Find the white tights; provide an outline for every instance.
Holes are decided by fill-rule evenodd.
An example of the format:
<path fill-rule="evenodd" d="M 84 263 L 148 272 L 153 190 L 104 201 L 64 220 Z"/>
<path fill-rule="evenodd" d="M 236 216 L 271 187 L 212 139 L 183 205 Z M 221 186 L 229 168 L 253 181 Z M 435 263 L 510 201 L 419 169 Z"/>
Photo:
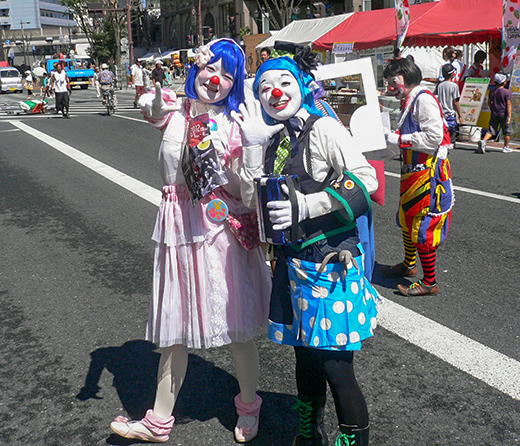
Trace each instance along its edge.
<path fill-rule="evenodd" d="M 170 418 L 178 396 L 186 375 L 188 360 L 188 348 L 184 345 L 178 344 L 169 347 L 163 348 L 160 359 L 158 373 L 158 383 L 157 387 L 154 407 L 154 411 L 156 415 L 162 418 Z M 257 348 L 253 340 L 243 343 L 233 343 L 229 344 L 235 363 L 236 376 L 239 384 L 241 394 L 241 398 L 244 403 L 253 403 L 255 399 L 259 376 L 259 360 Z"/>

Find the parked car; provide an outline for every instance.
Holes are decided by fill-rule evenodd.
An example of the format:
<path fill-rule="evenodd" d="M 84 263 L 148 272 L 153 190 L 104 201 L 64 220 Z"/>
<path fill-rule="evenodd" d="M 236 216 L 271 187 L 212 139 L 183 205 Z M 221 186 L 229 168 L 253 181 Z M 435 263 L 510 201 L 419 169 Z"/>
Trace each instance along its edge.
<path fill-rule="evenodd" d="M 16 91 L 20 93 L 23 91 L 22 78 L 21 74 L 16 68 L 12 67 L 2 67 L 0 70 L 0 92 L 2 93 L 12 91 Z"/>

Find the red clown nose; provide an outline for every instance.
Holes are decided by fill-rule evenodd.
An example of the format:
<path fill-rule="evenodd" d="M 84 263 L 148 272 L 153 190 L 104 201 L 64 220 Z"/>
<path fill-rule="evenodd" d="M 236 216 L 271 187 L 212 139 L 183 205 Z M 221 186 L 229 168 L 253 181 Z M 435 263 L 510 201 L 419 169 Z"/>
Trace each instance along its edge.
<path fill-rule="evenodd" d="M 210 78 L 210 82 L 214 85 L 218 85 L 220 82 L 220 78 L 217 76 L 213 76 Z"/>
<path fill-rule="evenodd" d="M 272 96 L 277 99 L 283 96 L 283 92 L 280 89 L 276 88 L 272 90 Z"/>

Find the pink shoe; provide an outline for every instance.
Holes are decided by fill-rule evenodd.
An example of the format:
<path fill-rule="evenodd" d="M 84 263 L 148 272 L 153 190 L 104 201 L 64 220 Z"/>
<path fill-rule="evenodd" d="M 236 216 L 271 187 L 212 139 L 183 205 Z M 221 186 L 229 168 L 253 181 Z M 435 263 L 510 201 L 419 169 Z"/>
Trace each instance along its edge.
<path fill-rule="evenodd" d="M 115 433 L 125 438 L 142 440 L 150 442 L 154 442 L 161 443 L 169 440 L 169 434 L 173 426 L 175 420 L 173 416 L 165 420 L 156 416 L 152 409 L 147 411 L 145 418 L 139 421 L 131 421 L 127 418 L 122 416 L 117 416 L 110 426 Z"/>
<path fill-rule="evenodd" d="M 258 433 L 259 423 L 259 416 L 262 400 L 260 396 L 256 395 L 254 403 L 244 403 L 241 399 L 241 394 L 238 394 L 235 398 L 235 405 L 239 416 L 234 432 L 236 442 L 243 443 L 250 441 L 256 437 Z"/>

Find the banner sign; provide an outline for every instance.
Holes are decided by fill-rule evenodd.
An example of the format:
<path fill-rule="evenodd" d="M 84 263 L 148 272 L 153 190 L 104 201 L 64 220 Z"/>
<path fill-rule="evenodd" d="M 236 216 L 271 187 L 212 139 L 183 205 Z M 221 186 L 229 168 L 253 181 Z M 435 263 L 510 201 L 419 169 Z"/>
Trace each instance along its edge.
<path fill-rule="evenodd" d="M 490 78 L 466 78 L 462 93 L 459 102 L 461 108 L 462 118 L 462 124 L 476 125 L 482 108 L 483 103 L 485 100 L 488 87 L 490 82 Z"/>
<path fill-rule="evenodd" d="M 520 94 L 520 53 L 518 52 L 517 51 L 516 57 L 514 61 L 512 72 L 510 78 L 510 84 L 509 88 L 513 94 Z"/>
<path fill-rule="evenodd" d="M 410 20 L 410 11 L 409 4 L 408 0 L 395 0 L 395 12 L 397 20 L 397 48 L 401 48 L 406 36 Z"/>
<path fill-rule="evenodd" d="M 353 52 L 354 46 L 354 42 L 347 42 L 345 43 L 334 43 L 332 49 L 332 53 L 335 54 L 348 54 Z"/>
<path fill-rule="evenodd" d="M 503 0 L 503 17 L 502 40 L 502 71 L 505 73 L 509 73 L 512 71 L 516 54 L 517 48 L 520 44 L 520 9 L 518 0 Z"/>
<path fill-rule="evenodd" d="M 509 90 L 513 93 L 512 104 L 512 114 L 511 127 L 512 133 L 511 138 L 517 142 L 520 138 L 520 52 L 517 52 L 512 71 L 510 79 L 510 83 Z"/>

